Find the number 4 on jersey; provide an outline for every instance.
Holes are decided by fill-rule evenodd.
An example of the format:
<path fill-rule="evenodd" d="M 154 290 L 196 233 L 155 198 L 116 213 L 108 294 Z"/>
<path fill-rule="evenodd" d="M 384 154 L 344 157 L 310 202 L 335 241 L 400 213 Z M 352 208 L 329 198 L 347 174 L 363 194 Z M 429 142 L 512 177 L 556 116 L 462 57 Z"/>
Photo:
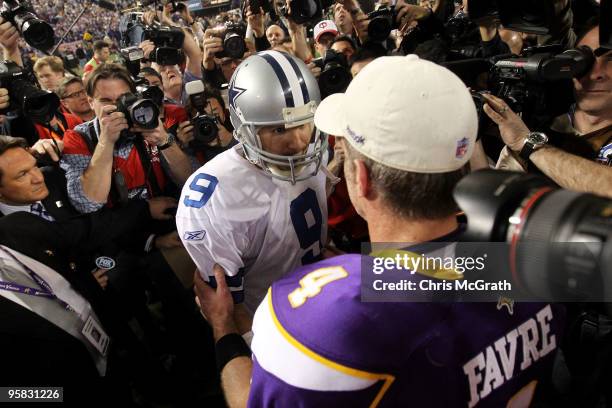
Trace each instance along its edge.
<path fill-rule="evenodd" d="M 292 307 L 295 308 L 302 306 L 308 298 L 311 298 L 319 294 L 324 286 L 334 281 L 347 277 L 348 275 L 347 271 L 342 266 L 335 266 L 318 269 L 304 276 L 300 281 L 300 287 L 291 292 L 288 296 L 288 299 Z"/>

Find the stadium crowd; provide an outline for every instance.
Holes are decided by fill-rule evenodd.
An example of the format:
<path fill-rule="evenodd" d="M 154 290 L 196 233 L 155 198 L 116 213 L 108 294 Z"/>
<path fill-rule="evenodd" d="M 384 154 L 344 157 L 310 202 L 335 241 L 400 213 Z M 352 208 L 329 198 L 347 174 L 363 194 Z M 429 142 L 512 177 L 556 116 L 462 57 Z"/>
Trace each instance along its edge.
<path fill-rule="evenodd" d="M 295 0 L 230 2 L 212 12 L 208 1 L 195 13 L 183 2 L 79 1 L 1 1 L 0 38 L 4 59 L 0 67 L 0 346 L 5 352 L 0 387 L 64 386 L 63 401 L 74 405 L 282 407 L 391 406 L 447 407 L 608 406 L 612 404 L 612 311 L 608 305 L 612 222 L 612 4 L 593 0 L 487 1 L 465 0 Z M 411 292 L 380 297 L 365 285 L 377 256 L 460 257 L 467 236 L 474 241 L 509 241 L 513 246 L 494 272 L 518 285 L 517 265 L 538 265 L 543 276 L 551 266 L 535 257 L 515 261 L 516 241 L 599 242 L 589 248 L 595 261 L 554 264 L 568 273 L 563 298 L 531 296 L 528 303 L 497 291 L 486 302 L 444 297 L 415 301 Z M 471 279 L 447 266 L 414 270 L 405 281 Z M 479 199 L 468 200 L 457 191 L 469 191 Z M 532 227 L 538 215 L 546 229 Z M 568 297 L 579 286 L 581 297 Z"/>

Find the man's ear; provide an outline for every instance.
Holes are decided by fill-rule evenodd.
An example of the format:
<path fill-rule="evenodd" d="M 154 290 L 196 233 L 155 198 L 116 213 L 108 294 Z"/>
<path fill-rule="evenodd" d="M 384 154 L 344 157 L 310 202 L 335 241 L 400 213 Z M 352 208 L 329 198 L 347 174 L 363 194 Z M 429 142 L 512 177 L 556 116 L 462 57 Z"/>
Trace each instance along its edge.
<path fill-rule="evenodd" d="M 88 98 L 87 96 L 88 102 L 92 110 L 94 110 L 94 106 L 93 103 L 94 101 L 92 97 L 88 96 Z"/>
<path fill-rule="evenodd" d="M 355 175 L 357 182 L 358 195 L 361 197 L 368 198 L 368 199 L 372 198 L 373 189 L 371 177 L 369 170 L 363 161 L 358 159 L 354 159 L 355 171 Z"/>

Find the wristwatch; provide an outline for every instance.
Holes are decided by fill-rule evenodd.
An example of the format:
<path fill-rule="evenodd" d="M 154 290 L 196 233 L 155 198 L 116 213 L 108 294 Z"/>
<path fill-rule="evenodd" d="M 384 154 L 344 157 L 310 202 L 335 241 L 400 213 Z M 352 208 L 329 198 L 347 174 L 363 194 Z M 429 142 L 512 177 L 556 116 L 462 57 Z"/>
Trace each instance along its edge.
<path fill-rule="evenodd" d="M 173 145 L 175 141 L 175 139 L 171 133 L 168 133 L 168 137 L 165 143 L 157 146 L 158 150 L 160 150 L 161 151 L 166 149 Z"/>
<path fill-rule="evenodd" d="M 548 137 L 544 133 L 540 132 L 530 132 L 527 136 L 524 144 L 519 154 L 520 158 L 526 161 L 528 161 L 531 154 L 536 150 L 540 148 L 545 145 L 548 141 Z"/>

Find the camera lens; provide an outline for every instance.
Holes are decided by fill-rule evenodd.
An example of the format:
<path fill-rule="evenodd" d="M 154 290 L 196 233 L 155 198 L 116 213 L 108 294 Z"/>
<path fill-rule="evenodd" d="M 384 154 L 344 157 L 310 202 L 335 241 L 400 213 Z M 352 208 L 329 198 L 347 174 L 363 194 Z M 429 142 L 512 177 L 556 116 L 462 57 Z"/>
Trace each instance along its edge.
<path fill-rule="evenodd" d="M 336 63 L 325 65 L 325 68 L 320 75 L 319 81 L 322 97 L 335 93 L 344 92 L 350 83 L 352 78 L 350 73 L 347 69 Z"/>
<path fill-rule="evenodd" d="M 227 33 L 223 43 L 223 47 L 227 56 L 231 58 L 238 59 L 242 58 L 246 50 L 246 46 L 242 37 L 236 33 Z"/>
<path fill-rule="evenodd" d="M 159 110 L 156 104 L 152 101 L 147 99 L 143 99 L 135 103 L 129 108 L 132 120 L 137 125 L 143 128 L 149 129 L 153 129 L 158 126 L 158 122 Z"/>
<path fill-rule="evenodd" d="M 15 16 L 15 22 L 26 42 L 36 49 L 47 50 L 53 47 L 54 43 L 54 32 L 52 27 L 47 23 L 39 19 L 34 15 L 30 13 L 25 13 Z"/>
<path fill-rule="evenodd" d="M 192 143 L 192 147 L 203 147 L 209 144 L 215 140 L 218 136 L 218 132 L 217 121 L 215 117 L 207 115 L 198 115 L 192 119 L 192 123 L 194 126 L 194 140 Z"/>
<path fill-rule="evenodd" d="M 54 93 L 40 90 L 27 81 L 16 79 L 12 81 L 9 89 L 10 93 L 10 98 L 19 104 L 25 115 L 31 118 L 34 122 L 41 123 L 47 123 L 52 119 L 60 105 L 59 98 Z"/>

